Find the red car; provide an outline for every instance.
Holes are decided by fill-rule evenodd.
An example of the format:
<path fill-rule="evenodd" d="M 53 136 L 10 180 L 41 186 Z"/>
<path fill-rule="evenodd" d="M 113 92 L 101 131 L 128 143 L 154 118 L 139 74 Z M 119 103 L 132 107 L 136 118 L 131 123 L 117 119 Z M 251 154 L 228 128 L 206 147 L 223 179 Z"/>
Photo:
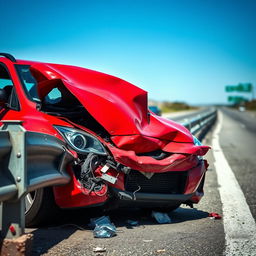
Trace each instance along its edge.
<path fill-rule="evenodd" d="M 147 92 L 119 78 L 84 68 L 66 65 L 17 60 L 11 54 L 1 53 L 0 62 L 0 117 L 2 122 L 9 120 L 21 120 L 23 126 L 27 132 L 27 166 L 31 184 L 36 184 L 39 175 L 43 183 L 47 184 L 47 177 L 53 180 L 55 176 L 61 186 L 42 188 L 32 186 L 31 191 L 26 197 L 26 226 L 36 225 L 48 217 L 56 206 L 60 208 L 70 208 L 87 207 L 103 205 L 114 206 L 128 205 L 142 207 L 156 207 L 170 210 L 176 208 L 183 203 L 190 205 L 198 203 L 203 194 L 204 177 L 208 164 L 202 157 L 208 151 L 209 147 L 201 145 L 197 139 L 193 137 L 187 129 L 179 124 L 156 115 L 148 110 Z M 62 173 L 61 178 L 55 173 Z"/>

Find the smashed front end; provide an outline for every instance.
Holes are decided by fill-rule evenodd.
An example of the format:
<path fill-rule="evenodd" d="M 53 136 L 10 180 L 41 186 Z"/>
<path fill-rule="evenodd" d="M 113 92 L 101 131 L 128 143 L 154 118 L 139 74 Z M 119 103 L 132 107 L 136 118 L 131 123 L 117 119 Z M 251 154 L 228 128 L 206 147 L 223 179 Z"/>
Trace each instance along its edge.
<path fill-rule="evenodd" d="M 110 205 L 133 204 L 140 206 L 149 206 L 170 207 L 185 203 L 189 204 L 198 203 L 203 194 L 203 187 L 204 177 L 207 167 L 207 162 L 202 157 L 208 151 L 209 147 L 200 145 L 187 129 L 176 123 L 158 116 L 148 111 L 147 102 L 147 93 L 141 89 L 123 80 L 101 73 L 77 67 L 53 64 L 34 64 L 30 69 L 38 84 L 38 94 L 41 100 L 41 110 L 49 115 L 53 115 L 67 122 L 68 126 L 53 125 L 56 130 L 66 143 L 68 150 L 73 153 L 74 160 L 67 170 L 72 178 L 70 183 L 64 186 L 54 187 L 55 202 L 62 208 L 93 206 L 109 203 Z M 49 95 L 56 89 L 60 96 L 53 101 Z"/>

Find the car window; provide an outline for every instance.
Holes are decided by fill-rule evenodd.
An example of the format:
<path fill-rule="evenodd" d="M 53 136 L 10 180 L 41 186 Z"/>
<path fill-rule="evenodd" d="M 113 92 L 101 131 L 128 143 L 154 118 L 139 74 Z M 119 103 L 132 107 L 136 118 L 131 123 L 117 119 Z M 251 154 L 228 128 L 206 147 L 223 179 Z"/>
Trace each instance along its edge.
<path fill-rule="evenodd" d="M 45 98 L 45 102 L 48 103 L 52 104 L 59 103 L 61 100 L 62 95 L 59 89 L 57 88 L 53 88 Z"/>
<path fill-rule="evenodd" d="M 15 65 L 17 72 L 26 94 L 27 94 L 28 98 L 32 100 L 37 102 L 40 101 L 37 91 L 37 82 L 30 72 L 30 66 L 28 65 Z"/>
<path fill-rule="evenodd" d="M 11 78 L 7 69 L 4 65 L 0 63 L 0 89 L 3 89 L 6 93 L 8 98 L 8 102 L 7 104 L 8 108 L 15 110 L 20 110 L 20 107 L 17 95 Z"/>
<path fill-rule="evenodd" d="M 2 89 L 6 87 L 7 86 L 13 86 L 13 83 L 8 72 L 4 66 L 0 63 L 0 89 Z"/>

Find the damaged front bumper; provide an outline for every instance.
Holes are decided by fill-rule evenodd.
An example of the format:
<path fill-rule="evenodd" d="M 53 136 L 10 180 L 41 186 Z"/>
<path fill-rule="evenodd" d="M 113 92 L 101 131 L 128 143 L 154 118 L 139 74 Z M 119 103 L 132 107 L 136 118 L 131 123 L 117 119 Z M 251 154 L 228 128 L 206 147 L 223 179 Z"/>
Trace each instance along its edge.
<path fill-rule="evenodd" d="M 197 203 L 203 195 L 203 191 L 199 191 L 197 190 L 201 181 L 203 180 L 204 173 L 206 172 L 207 165 L 206 161 L 201 160 L 197 166 L 187 171 L 173 172 L 172 171 L 164 173 L 156 174 L 152 177 L 152 181 L 148 180 L 140 174 L 136 173 L 137 180 L 136 178 L 129 182 L 129 177 L 127 177 L 125 186 L 126 190 L 121 190 L 116 188 L 112 188 L 113 193 L 118 199 L 121 203 L 126 205 L 155 206 L 159 206 L 175 205 L 183 203 Z M 135 190 L 136 186 L 138 188 Z"/>
<path fill-rule="evenodd" d="M 183 171 L 174 171 L 170 170 L 166 172 L 158 173 L 152 173 L 152 177 L 148 178 L 142 172 L 135 170 L 131 170 L 127 173 L 109 168 L 104 174 L 114 179 L 108 181 L 104 178 L 102 179 L 103 174 L 102 171 L 106 165 L 96 168 L 94 174 L 98 179 L 102 181 L 102 186 L 96 191 L 85 189 L 75 175 L 74 167 L 69 169 L 69 172 L 72 178 L 70 183 L 64 186 L 59 186 L 54 188 L 55 198 L 57 204 L 62 208 L 87 207 L 108 204 L 109 208 L 117 206 L 130 205 L 144 207 L 152 206 L 157 207 L 172 206 L 183 203 L 193 204 L 199 202 L 203 194 L 202 190 L 198 191 L 201 180 L 202 181 L 207 168 L 207 164 L 206 160 L 198 160 L 197 166 Z"/>

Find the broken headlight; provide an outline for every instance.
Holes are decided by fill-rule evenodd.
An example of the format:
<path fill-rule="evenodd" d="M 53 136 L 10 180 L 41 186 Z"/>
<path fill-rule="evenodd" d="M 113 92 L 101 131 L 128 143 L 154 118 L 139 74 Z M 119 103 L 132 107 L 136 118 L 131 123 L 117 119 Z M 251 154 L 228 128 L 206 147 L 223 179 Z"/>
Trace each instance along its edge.
<path fill-rule="evenodd" d="M 72 148 L 77 152 L 82 154 L 85 153 L 93 153 L 101 155 L 106 155 L 106 151 L 104 147 L 98 139 L 90 134 L 83 131 L 71 128 L 60 126 L 54 126 L 57 130 L 64 138 L 71 148 Z"/>

